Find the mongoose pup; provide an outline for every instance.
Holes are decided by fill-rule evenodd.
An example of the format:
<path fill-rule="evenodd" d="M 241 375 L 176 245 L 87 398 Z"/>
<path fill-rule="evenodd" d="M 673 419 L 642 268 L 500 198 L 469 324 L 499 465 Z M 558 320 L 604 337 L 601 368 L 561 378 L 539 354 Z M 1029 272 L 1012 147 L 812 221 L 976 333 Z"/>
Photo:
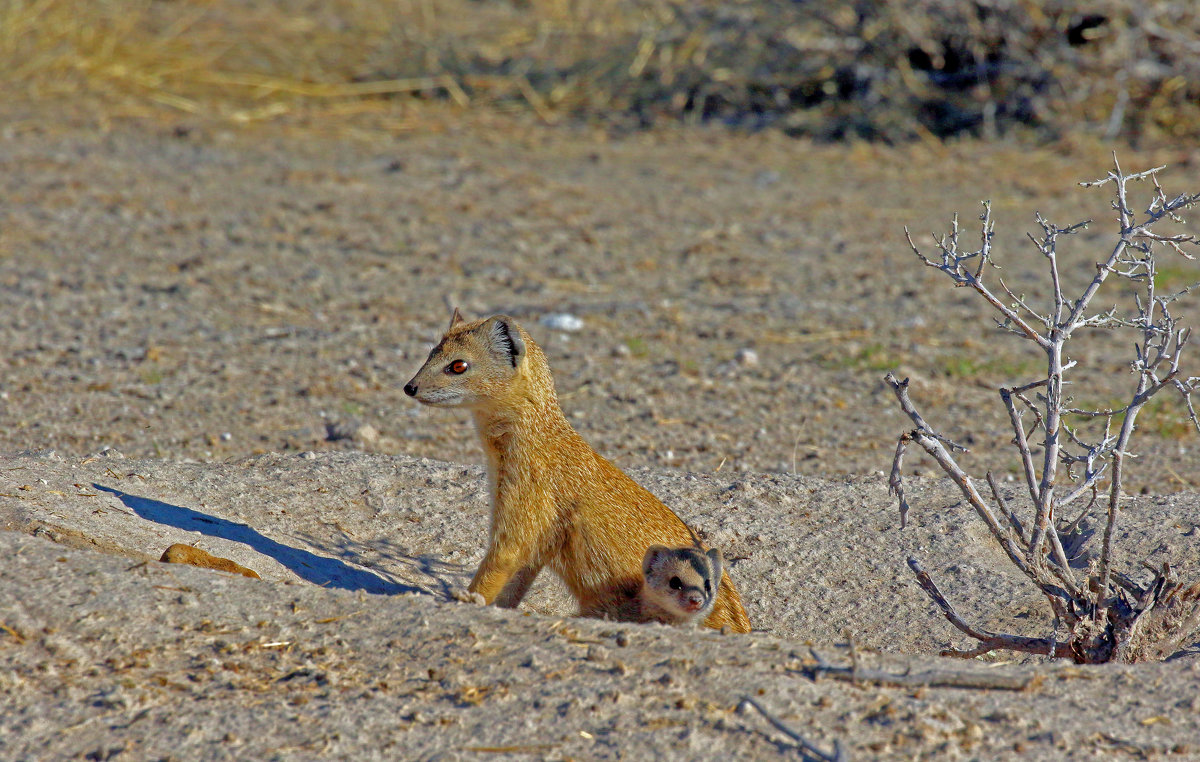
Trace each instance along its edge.
<path fill-rule="evenodd" d="M 724 559 L 718 549 L 705 551 L 699 547 L 668 548 L 657 544 L 647 550 L 643 563 L 644 582 L 640 595 L 638 621 L 663 623 L 673 625 L 694 625 L 705 619 L 712 611 L 719 592 Z"/>
<path fill-rule="evenodd" d="M 422 403 L 442 407 L 465 407 L 472 412 L 487 458 L 492 507 L 490 534 L 486 554 L 467 590 L 480 594 L 486 603 L 515 608 L 545 565 L 561 577 L 578 602 L 581 616 L 619 616 L 628 611 L 643 587 L 642 560 L 650 545 L 681 546 L 692 543 L 691 531 L 669 508 L 591 448 L 569 424 L 559 406 L 550 368 L 541 349 L 513 319 L 500 315 L 467 323 L 456 310 L 448 331 L 403 391 Z M 703 623 L 710 628 L 749 633 L 750 623 L 732 581 L 724 573 L 713 609 Z"/>

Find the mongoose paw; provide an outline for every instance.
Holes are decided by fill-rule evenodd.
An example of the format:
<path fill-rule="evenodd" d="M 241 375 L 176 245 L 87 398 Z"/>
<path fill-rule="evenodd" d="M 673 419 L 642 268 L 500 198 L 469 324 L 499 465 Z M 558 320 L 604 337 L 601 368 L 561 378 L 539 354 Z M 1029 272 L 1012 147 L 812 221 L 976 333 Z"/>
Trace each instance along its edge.
<path fill-rule="evenodd" d="M 486 600 L 479 592 L 472 592 L 462 589 L 455 589 L 450 594 L 451 598 L 457 602 L 471 604 L 486 605 Z"/>

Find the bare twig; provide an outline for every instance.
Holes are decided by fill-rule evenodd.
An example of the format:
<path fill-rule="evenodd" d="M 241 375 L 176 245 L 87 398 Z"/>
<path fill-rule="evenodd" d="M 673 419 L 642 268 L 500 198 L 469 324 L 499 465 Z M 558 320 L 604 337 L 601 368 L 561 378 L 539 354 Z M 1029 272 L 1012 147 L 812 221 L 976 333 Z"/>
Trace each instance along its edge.
<path fill-rule="evenodd" d="M 754 699 L 748 696 L 743 696 L 740 702 L 741 705 L 748 705 L 754 709 L 761 715 L 774 727 L 790 739 L 796 742 L 804 753 L 815 759 L 825 762 L 847 762 L 848 758 L 839 740 L 834 740 L 834 748 L 832 752 L 825 752 L 771 714 Z"/>
<path fill-rule="evenodd" d="M 1049 656 L 1066 656 L 1070 654 L 1066 648 L 1047 639 L 993 633 L 973 627 L 962 618 L 939 590 L 929 575 L 914 558 L 909 558 L 908 563 L 921 587 L 939 607 L 948 621 L 961 631 L 980 642 L 980 646 L 969 651 L 944 650 L 941 655 L 951 656 L 974 657 L 998 649 L 1004 649 Z"/>
<path fill-rule="evenodd" d="M 1025 476 L 1027 487 L 1034 505 L 1039 502 L 1039 491 L 1038 480 L 1026 435 L 1021 420 L 1021 415 L 1013 402 L 1013 393 L 1020 394 L 1016 389 L 1000 388 L 999 393 L 1009 413 L 1010 419 L 1015 435 L 1014 440 L 1020 454 L 1023 472 Z M 1028 389 L 1028 385 L 1021 389 Z"/>
<path fill-rule="evenodd" d="M 1109 576 L 1112 557 L 1112 540 L 1118 516 L 1123 478 L 1123 466 L 1127 451 L 1127 445 L 1134 428 L 1134 423 L 1141 406 L 1131 404 L 1128 408 L 1114 447 L 1112 459 L 1112 474 L 1110 483 L 1107 516 L 1099 561 L 1098 578 L 1095 590 L 1095 608 L 1098 616 L 1107 609 Z M 1138 389 L 1134 396 L 1136 400 L 1146 389 L 1148 383 L 1144 373 L 1139 379 Z"/>
<path fill-rule="evenodd" d="M 809 651 L 817 664 L 813 666 L 806 666 L 801 670 L 811 678 L 825 677 L 848 682 L 860 682 L 909 688 L 924 687 L 946 687 L 972 689 L 1026 690 L 1030 685 L 1033 679 L 1016 675 L 1005 675 L 986 672 L 933 669 L 916 672 L 894 673 L 873 669 L 833 666 L 814 650 Z"/>
<path fill-rule="evenodd" d="M 951 277 L 957 285 L 971 287 L 1003 315 L 1007 321 L 1018 328 L 1020 333 L 1044 348 L 1049 348 L 1049 341 L 1029 324 L 1014 310 L 1002 302 L 969 270 L 962 265 L 972 259 L 990 257 L 990 247 L 986 246 L 976 252 L 961 254 L 958 250 L 958 221 L 956 215 L 952 221 L 953 232 L 949 237 L 935 238 L 935 242 L 941 251 L 942 259 L 941 263 L 934 262 L 923 255 L 913 241 L 906 227 L 905 234 L 911 250 L 926 265 L 941 270 Z M 981 218 L 985 239 L 990 240 L 990 231 L 992 227 L 990 202 L 985 201 Z"/>
<path fill-rule="evenodd" d="M 896 496 L 899 502 L 900 520 L 900 529 L 905 528 L 909 509 L 909 505 L 905 497 L 901 469 L 908 442 L 911 442 L 911 434 L 905 433 L 899 437 L 891 471 L 889 478 L 889 494 Z"/>
<path fill-rule="evenodd" d="M 915 439 L 915 435 L 922 434 L 938 442 L 939 445 L 944 444 L 952 450 L 967 452 L 967 448 L 956 443 L 951 440 L 936 433 L 925 421 L 908 400 L 907 393 L 908 379 L 899 382 L 890 371 L 884 378 L 891 385 L 901 403 L 902 410 L 916 423 L 917 429 L 910 435 L 910 439 Z"/>
<path fill-rule="evenodd" d="M 902 409 L 920 426 L 907 435 L 929 453 L 961 490 L 968 502 L 985 522 L 992 534 L 1009 556 L 1012 563 L 1040 587 L 1047 589 L 1052 587 L 1035 566 L 1028 563 L 1008 532 L 1002 527 L 968 475 L 960 467 L 943 445 L 944 438 L 936 436 L 913 406 L 907 394 L 908 380 L 898 381 L 890 371 L 884 379 L 892 387 Z"/>
<path fill-rule="evenodd" d="M 1008 506 L 996 484 L 991 471 L 987 471 L 986 478 L 1001 513 L 1007 517 L 1014 532 L 1021 543 L 1027 543 L 1024 530 L 1019 519 L 1016 515 Z"/>

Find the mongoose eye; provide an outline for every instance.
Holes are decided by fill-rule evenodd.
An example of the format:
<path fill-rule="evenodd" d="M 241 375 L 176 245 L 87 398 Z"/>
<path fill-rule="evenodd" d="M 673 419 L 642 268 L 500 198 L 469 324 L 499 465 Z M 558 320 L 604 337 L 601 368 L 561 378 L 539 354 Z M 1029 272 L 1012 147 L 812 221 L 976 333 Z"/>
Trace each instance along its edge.
<path fill-rule="evenodd" d="M 463 360 L 455 360 L 445 368 L 445 373 L 457 375 L 464 373 L 469 368 L 469 364 Z"/>
<path fill-rule="evenodd" d="M 682 582 L 678 576 L 673 576 L 669 581 L 669 587 L 674 590 L 678 590 L 682 588 Z"/>
<path fill-rule="evenodd" d="M 705 580 L 704 585 L 705 593 L 711 595 L 711 585 L 709 580 Z"/>

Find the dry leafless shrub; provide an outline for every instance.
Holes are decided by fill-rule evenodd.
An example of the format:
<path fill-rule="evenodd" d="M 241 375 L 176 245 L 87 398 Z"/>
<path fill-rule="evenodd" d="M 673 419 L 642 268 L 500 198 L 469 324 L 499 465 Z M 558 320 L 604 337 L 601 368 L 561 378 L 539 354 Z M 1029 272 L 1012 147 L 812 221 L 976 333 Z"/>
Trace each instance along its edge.
<path fill-rule="evenodd" d="M 1178 214 L 1200 202 L 1200 193 L 1168 197 L 1155 177 L 1162 167 L 1127 175 L 1114 158 L 1114 170 L 1083 187 L 1112 187 L 1118 227 L 1115 243 L 1079 296 L 1073 299 L 1064 293 L 1058 258 L 1059 243 L 1088 226 L 1090 220 L 1061 228 L 1037 215 L 1041 236 L 1029 236 L 1045 264 L 1050 286 L 1048 304 L 1016 294 L 994 273 L 991 206 L 984 202 L 979 249 L 965 250 L 956 217 L 949 235 L 934 237 L 938 255 L 927 258 L 909 238 L 911 249 L 924 264 L 945 273 L 956 286 L 970 288 L 999 313 L 998 327 L 1033 344 L 1046 359 L 1045 377 L 999 392 L 1010 421 L 1033 516 L 1021 517 L 987 472 L 987 496 L 957 462 L 954 453 L 966 449 L 933 430 L 910 401 L 907 381 L 885 376 L 915 428 L 899 438 L 889 486 L 899 499 L 902 527 L 909 509 L 900 472 L 906 448 L 912 442 L 924 449 L 955 483 L 1012 562 L 1046 597 L 1056 621 L 1050 637 L 1031 637 L 994 633 L 971 626 L 958 614 L 915 558 L 908 561 L 924 591 L 935 601 L 950 622 L 980 643 L 976 648 L 947 654 L 972 656 L 1003 649 L 1074 659 L 1077 663 L 1132 662 L 1166 658 L 1200 623 L 1200 585 L 1185 587 L 1168 564 L 1152 569 L 1153 577 L 1145 586 L 1115 567 L 1113 537 L 1122 507 L 1122 481 L 1138 413 L 1154 395 L 1164 392 L 1180 394 L 1194 427 L 1200 429 L 1191 396 L 1200 386 L 1200 378 L 1181 372 L 1181 363 L 1191 332 L 1172 311 L 1176 300 L 1186 292 L 1159 294 L 1156 279 L 1162 254 L 1187 257 L 1199 243 L 1193 235 L 1158 233 L 1163 224 L 1183 221 Z M 1068 343 L 1090 328 L 1132 332 L 1136 352 L 1130 367 L 1137 379 L 1125 405 L 1104 409 L 1080 409 L 1065 389 L 1076 363 L 1065 358 Z M 1070 563 L 1081 551 L 1080 522 L 1098 503 L 1107 514 L 1099 553 L 1081 575 Z M 1134 288 L 1130 309 L 1096 310 L 1092 305 L 1100 290 L 1117 291 L 1120 284 Z M 1150 180 L 1154 189 L 1148 204 L 1139 212 L 1130 198 L 1130 184 Z M 1058 637 L 1060 623 L 1066 626 L 1065 638 Z"/>

